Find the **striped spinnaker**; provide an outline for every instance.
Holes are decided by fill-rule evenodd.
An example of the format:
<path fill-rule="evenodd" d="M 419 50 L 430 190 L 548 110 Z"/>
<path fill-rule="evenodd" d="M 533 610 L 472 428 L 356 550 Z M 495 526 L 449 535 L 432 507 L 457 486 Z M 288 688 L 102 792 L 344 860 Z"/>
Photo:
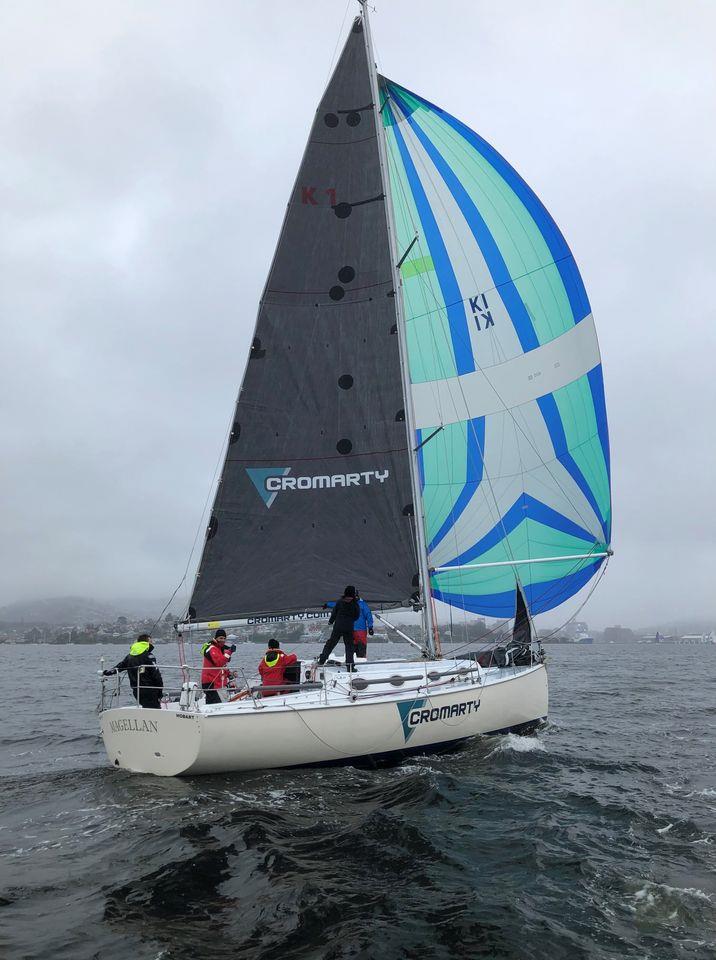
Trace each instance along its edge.
<path fill-rule="evenodd" d="M 416 438 L 430 568 L 444 568 L 430 577 L 434 597 L 470 611 L 498 617 L 514 614 L 517 579 L 533 614 L 558 606 L 584 586 L 600 567 L 610 543 L 611 511 L 609 445 L 601 362 L 591 309 L 577 266 L 560 230 L 536 195 L 496 150 L 453 116 L 391 81 L 381 78 L 382 107 L 398 251 L 411 249 L 400 268 Z"/>

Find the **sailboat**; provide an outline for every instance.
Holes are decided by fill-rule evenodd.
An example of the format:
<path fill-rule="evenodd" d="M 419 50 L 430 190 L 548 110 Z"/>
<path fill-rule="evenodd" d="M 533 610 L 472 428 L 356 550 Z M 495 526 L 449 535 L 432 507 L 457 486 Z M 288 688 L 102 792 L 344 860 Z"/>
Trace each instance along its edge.
<path fill-rule="evenodd" d="M 220 704 L 206 705 L 197 676 L 183 663 L 181 695 L 158 710 L 111 705 L 100 714 L 108 760 L 120 768 L 168 776 L 319 764 L 358 763 L 453 747 L 476 735 L 531 730 L 548 716 L 548 677 L 532 618 L 569 600 L 599 573 L 611 553 L 610 461 L 602 369 L 594 322 L 582 280 L 565 238 L 535 193 L 494 148 L 450 113 L 376 71 L 367 5 L 361 4 L 315 116 L 264 290 L 188 613 L 177 627 L 181 643 L 220 626 L 235 630 L 248 623 L 322 620 L 325 605 L 352 583 L 386 623 L 391 608 L 420 612 L 422 640 L 394 631 L 420 649 L 401 659 L 360 662 L 353 672 L 339 658 L 302 663 L 296 680 L 270 692 L 254 681 Z M 511 639 L 490 653 L 442 652 L 438 605 L 514 623 Z"/>

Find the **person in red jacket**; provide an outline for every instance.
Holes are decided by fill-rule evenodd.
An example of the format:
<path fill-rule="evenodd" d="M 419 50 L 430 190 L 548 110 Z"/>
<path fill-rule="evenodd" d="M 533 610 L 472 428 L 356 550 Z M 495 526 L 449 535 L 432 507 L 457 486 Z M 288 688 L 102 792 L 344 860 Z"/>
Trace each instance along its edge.
<path fill-rule="evenodd" d="M 279 640 L 271 639 L 268 643 L 268 648 L 258 667 L 263 687 L 274 686 L 279 686 L 285 683 L 285 670 L 288 666 L 297 663 L 297 656 L 293 654 L 287 654 L 280 650 Z M 274 692 L 262 691 L 262 696 L 272 696 L 282 692 L 278 690 Z"/>
<path fill-rule="evenodd" d="M 203 658 L 201 682 L 205 697 L 206 704 L 222 703 L 219 690 L 227 685 L 230 674 L 226 667 L 230 660 L 232 654 L 237 649 L 233 643 L 230 647 L 226 642 L 226 631 L 221 628 L 216 631 L 214 638 L 202 648 Z"/>

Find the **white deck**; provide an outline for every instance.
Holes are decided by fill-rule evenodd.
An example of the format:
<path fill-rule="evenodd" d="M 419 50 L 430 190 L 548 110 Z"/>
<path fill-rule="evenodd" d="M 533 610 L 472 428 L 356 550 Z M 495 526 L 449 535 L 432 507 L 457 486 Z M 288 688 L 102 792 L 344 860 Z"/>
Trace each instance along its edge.
<path fill-rule="evenodd" d="M 533 666 L 484 669 L 474 662 L 462 659 L 446 659 L 438 661 L 429 661 L 419 658 L 413 661 L 402 659 L 390 659 L 359 663 L 353 673 L 349 673 L 343 664 L 328 664 L 316 668 L 316 682 L 322 682 L 322 689 L 298 690 L 263 697 L 260 693 L 220 704 L 206 705 L 201 698 L 193 708 L 206 717 L 218 716 L 222 717 L 259 711 L 274 712 L 289 709 L 307 709 L 363 703 L 396 702 L 413 699 L 417 696 L 462 690 L 505 682 L 520 674 L 533 670 Z M 176 701 L 166 705 L 166 709 L 184 711 Z M 302 666 L 302 682 L 311 664 L 305 662 Z M 369 687 L 361 689 L 361 681 L 369 681 Z M 402 679 L 401 683 L 390 680 Z"/>

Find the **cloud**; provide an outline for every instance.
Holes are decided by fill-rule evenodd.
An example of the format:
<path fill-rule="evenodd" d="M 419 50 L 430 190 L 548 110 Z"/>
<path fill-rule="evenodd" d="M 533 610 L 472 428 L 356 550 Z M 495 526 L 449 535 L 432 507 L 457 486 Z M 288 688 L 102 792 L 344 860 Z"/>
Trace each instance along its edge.
<path fill-rule="evenodd" d="M 327 76 L 343 7 L 325 0 L 303 7 L 270 0 L 259 3 L 76 2 L 8 6 L 2 41 L 2 173 L 0 414 L 3 460 L 0 491 L 3 507 L 0 602 L 46 594 L 170 594 L 184 568 L 228 422 L 252 332 L 257 304 L 312 116 Z M 712 122 L 716 97 L 711 59 L 716 10 L 712 4 L 640 3 L 516 3 L 496 12 L 487 2 L 399 3 L 384 4 L 373 18 L 381 70 L 460 116 L 495 144 L 535 188 L 560 224 L 580 264 L 595 311 L 602 346 L 613 451 L 616 557 L 585 614 L 602 623 L 712 614 L 716 518 L 711 502 L 716 463 L 714 438 L 716 315 L 709 286 L 716 256 L 714 237 L 716 146 Z"/>

